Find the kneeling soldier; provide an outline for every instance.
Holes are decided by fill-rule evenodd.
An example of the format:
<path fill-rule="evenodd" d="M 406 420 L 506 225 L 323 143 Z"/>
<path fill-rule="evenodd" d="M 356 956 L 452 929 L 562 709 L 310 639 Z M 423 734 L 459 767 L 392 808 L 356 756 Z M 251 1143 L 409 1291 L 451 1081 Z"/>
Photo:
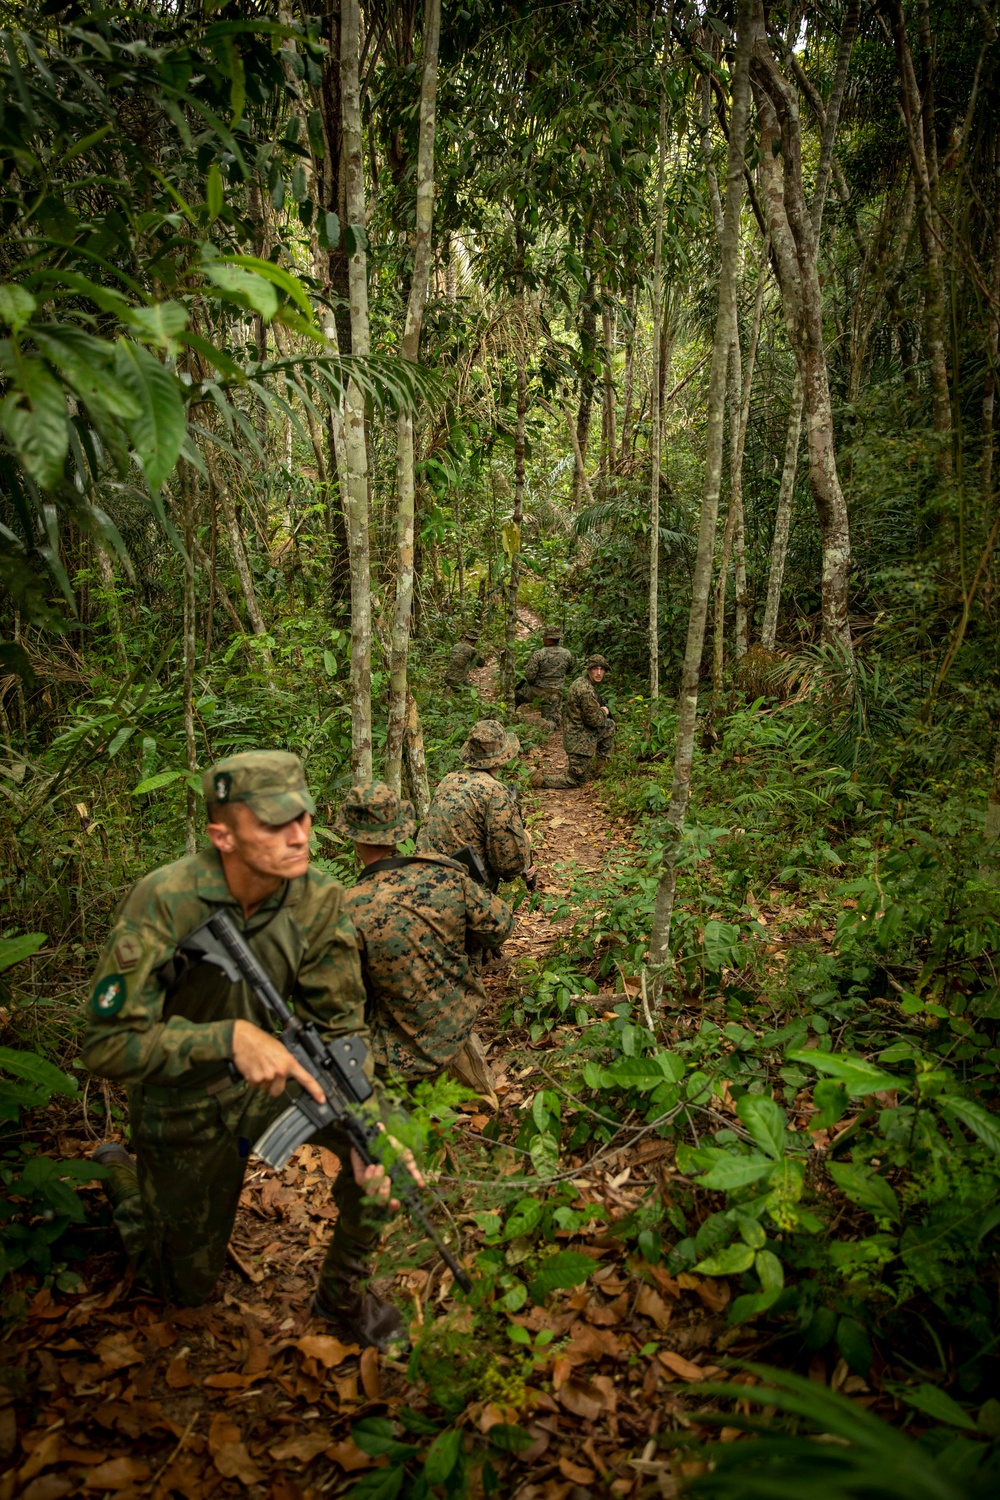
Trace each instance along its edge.
<path fill-rule="evenodd" d="M 447 686 L 454 688 L 468 685 L 468 674 L 471 669 L 485 664 L 477 649 L 478 633 L 470 630 L 465 632 L 452 649 L 444 674 L 444 681 Z"/>
<path fill-rule="evenodd" d="M 493 1091 L 473 1027 L 486 995 L 470 964 L 470 950 L 498 948 L 512 931 L 514 916 L 509 906 L 472 878 L 462 864 L 435 852 L 398 857 L 395 846 L 412 837 L 416 824 L 411 803 L 401 802 L 385 783 L 374 782 L 352 788 L 339 813 L 338 826 L 354 843 L 365 870 L 346 897 L 347 908 L 357 932 L 368 1005 L 367 1014 L 377 1068 L 407 1080 L 429 1076 L 449 1067 L 480 1092 Z"/>
<path fill-rule="evenodd" d="M 573 660 L 571 653 L 561 645 L 562 631 L 553 627 L 546 627 L 543 632 L 543 646 L 535 651 L 526 663 L 523 683 L 515 689 L 515 704 L 537 703 L 547 723 L 555 730 L 560 726 L 560 705 L 565 678 Z"/>
<path fill-rule="evenodd" d="M 616 727 L 606 703 L 596 691 L 610 666 L 602 655 L 592 655 L 588 660 L 585 673 L 575 680 L 569 689 L 563 710 L 563 743 L 568 759 L 567 772 L 560 775 L 533 774 L 532 785 L 550 788 L 567 788 L 581 786 L 604 767 L 613 750 Z"/>
<path fill-rule="evenodd" d="M 165 1299 L 195 1306 L 207 1300 L 222 1271 L 251 1146 L 290 1102 L 284 1091 L 289 1080 L 323 1102 L 319 1086 L 268 1029 L 245 982 L 233 984 L 213 965 L 187 965 L 177 944 L 219 907 L 227 909 L 284 998 L 329 1037 L 365 1032 L 363 990 L 357 942 L 338 882 L 308 866 L 313 805 L 298 758 L 286 752 L 249 751 L 221 760 L 204 776 L 210 846 L 144 876 L 125 898 L 98 967 L 88 1009 L 82 1059 L 94 1074 L 128 1084 L 131 1141 L 136 1160 L 114 1142 L 97 1147 L 93 1158 L 110 1170 L 106 1185 L 120 1233 L 140 1280 Z M 402 1318 L 361 1287 L 386 1214 L 365 1200 L 366 1188 L 387 1187 L 381 1165 L 363 1168 L 343 1132 L 332 1125 L 314 1137 L 335 1152 L 343 1165 L 333 1191 L 339 1215 L 320 1275 L 314 1310 L 357 1341 L 386 1348 L 402 1339 Z"/>

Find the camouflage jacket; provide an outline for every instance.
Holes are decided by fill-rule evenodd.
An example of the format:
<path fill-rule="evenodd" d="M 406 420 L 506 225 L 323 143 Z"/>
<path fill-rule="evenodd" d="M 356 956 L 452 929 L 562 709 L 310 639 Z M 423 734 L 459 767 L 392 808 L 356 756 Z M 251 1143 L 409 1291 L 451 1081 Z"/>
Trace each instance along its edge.
<path fill-rule="evenodd" d="M 595 686 L 585 672 L 573 682 L 567 694 L 562 710 L 563 742 L 567 754 L 592 756 L 596 752 L 599 732 L 607 722 Z"/>
<path fill-rule="evenodd" d="M 562 647 L 541 647 L 533 653 L 526 664 L 524 674 L 526 683 L 539 694 L 561 692 L 568 671 L 573 661 L 572 653 Z"/>
<path fill-rule="evenodd" d="M 478 653 L 476 647 L 469 642 L 459 641 L 451 651 L 444 675 L 445 682 L 449 685 L 455 686 L 464 684 L 467 680 L 468 671 L 473 667 L 483 666 L 483 662 Z"/>
<path fill-rule="evenodd" d="M 415 856 L 398 866 L 390 859 L 370 865 L 346 898 L 347 909 L 357 930 L 376 1065 L 406 1076 L 434 1073 L 449 1063 L 467 1037 L 485 1000 L 484 990 L 471 968 L 466 939 L 472 935 L 476 948 L 498 948 L 513 929 L 513 912 L 502 900 L 479 885 L 456 862 L 436 856 Z"/>
<path fill-rule="evenodd" d="M 345 909 L 343 888 L 330 877 L 314 869 L 280 887 L 247 921 L 228 890 L 219 855 L 210 847 L 149 873 L 126 895 L 98 965 L 86 1011 L 82 1058 L 92 1073 L 124 1082 L 197 1088 L 222 1075 L 224 1061 L 232 1058 L 234 1021 L 241 1018 L 271 1029 L 246 984 L 231 985 L 215 967 L 202 963 L 185 972 L 174 958 L 178 942 L 220 906 L 227 907 L 280 992 L 304 1019 L 312 1020 L 328 1035 L 365 1032 L 364 997 L 356 936 Z"/>
<path fill-rule="evenodd" d="M 513 879 L 527 867 L 530 855 L 529 842 L 515 793 L 488 772 L 481 770 L 458 770 L 446 776 L 437 787 L 427 816 L 417 836 L 416 847 L 419 852 L 437 852 L 448 856 L 468 844 L 476 849 L 495 883 Z"/>

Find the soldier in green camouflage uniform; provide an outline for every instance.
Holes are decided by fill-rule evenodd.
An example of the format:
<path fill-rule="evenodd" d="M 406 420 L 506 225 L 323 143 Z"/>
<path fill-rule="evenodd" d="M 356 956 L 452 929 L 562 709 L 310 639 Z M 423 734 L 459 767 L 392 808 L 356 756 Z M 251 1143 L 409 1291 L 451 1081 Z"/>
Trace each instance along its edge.
<path fill-rule="evenodd" d="M 466 846 L 473 846 L 486 868 L 491 890 L 496 890 L 500 883 L 531 872 L 531 841 L 523 822 L 515 791 L 501 783 L 494 773 L 517 756 L 520 746 L 516 735 L 507 732 L 497 720 L 483 720 L 475 725 L 460 753 L 467 769 L 450 773 L 439 783 L 415 845 L 419 851 L 449 855 Z"/>
<path fill-rule="evenodd" d="M 556 628 L 546 628 L 543 632 L 543 646 L 532 654 L 525 666 L 524 682 L 515 691 L 515 704 L 535 703 L 539 705 L 543 716 L 553 730 L 560 726 L 560 706 L 565 679 L 573 660 L 571 653 L 560 645 L 562 631 Z"/>
<path fill-rule="evenodd" d="M 453 1064 L 466 1044 L 486 996 L 470 965 L 470 947 L 497 949 L 511 932 L 514 919 L 511 908 L 475 881 L 462 865 L 436 852 L 397 857 L 396 845 L 412 837 L 416 825 L 411 803 L 401 802 L 384 782 L 374 782 L 352 788 L 341 809 L 337 825 L 354 842 L 365 868 L 356 886 L 347 893 L 346 905 L 358 935 L 376 1066 L 406 1080 L 432 1075 Z"/>
<path fill-rule="evenodd" d="M 288 753 L 250 751 L 221 760 L 204 777 L 211 845 L 148 874 L 127 894 L 97 968 L 86 1014 L 82 1059 L 93 1073 L 128 1085 L 130 1133 L 136 1160 L 114 1142 L 98 1147 L 94 1158 L 109 1169 L 107 1186 L 119 1230 L 139 1278 L 165 1299 L 197 1306 L 207 1299 L 223 1269 L 250 1146 L 288 1105 L 287 1082 L 323 1099 L 318 1086 L 266 1026 L 248 985 L 230 983 L 213 965 L 185 965 L 177 943 L 220 907 L 228 910 L 281 993 L 327 1036 L 366 1032 L 358 944 L 338 882 L 308 866 L 312 803 L 298 758 Z M 398 1312 L 360 1289 L 385 1213 L 366 1201 L 363 1181 L 373 1180 L 373 1168 L 361 1172 L 344 1133 L 332 1127 L 316 1135 L 344 1164 L 334 1187 L 339 1216 L 323 1267 L 315 1307 L 359 1340 L 387 1346 L 403 1327 Z"/>
<path fill-rule="evenodd" d="M 550 788 L 567 788 L 580 786 L 601 770 L 613 751 L 615 725 L 597 689 L 610 665 L 602 655 L 592 655 L 588 660 L 585 673 L 575 680 L 569 689 L 563 710 L 563 743 L 568 759 L 567 773 L 554 775 L 533 774 L 532 785 Z"/>
<path fill-rule="evenodd" d="M 452 649 L 444 674 L 445 684 L 453 688 L 468 685 L 468 672 L 474 667 L 484 666 L 484 661 L 477 652 L 478 633 L 470 630 L 465 633 Z"/>

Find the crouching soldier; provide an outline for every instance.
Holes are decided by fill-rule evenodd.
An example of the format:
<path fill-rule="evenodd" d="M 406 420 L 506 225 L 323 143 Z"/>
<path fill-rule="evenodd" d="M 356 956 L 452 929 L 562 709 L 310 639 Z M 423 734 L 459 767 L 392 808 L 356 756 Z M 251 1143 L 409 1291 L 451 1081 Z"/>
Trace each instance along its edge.
<path fill-rule="evenodd" d="M 132 1155 L 115 1142 L 98 1146 L 93 1158 L 109 1170 L 106 1186 L 118 1228 L 139 1280 L 167 1301 L 199 1306 L 208 1298 L 221 1275 L 251 1146 L 287 1106 L 289 1082 L 324 1102 L 318 1084 L 266 1028 L 248 984 L 230 982 L 213 964 L 187 964 L 177 944 L 220 907 L 228 911 L 283 997 L 329 1038 L 355 1032 L 367 1038 L 358 945 L 339 884 L 309 865 L 309 840 L 314 804 L 297 757 L 284 752 L 249 751 L 221 760 L 204 777 L 210 843 L 204 850 L 150 872 L 126 896 L 98 966 L 88 1006 L 82 1058 L 94 1074 L 127 1084 Z M 363 1167 L 340 1128 L 331 1125 L 314 1137 L 337 1154 L 342 1164 L 333 1193 L 339 1212 L 312 1309 L 355 1341 L 387 1348 L 402 1341 L 403 1323 L 397 1310 L 363 1289 L 386 1213 L 366 1199 L 366 1191 L 389 1190 L 382 1166 Z"/>
<path fill-rule="evenodd" d="M 563 743 L 568 759 L 567 771 L 563 774 L 546 775 L 536 772 L 532 777 L 532 785 L 550 788 L 567 788 L 581 786 L 604 767 L 613 750 L 616 727 L 607 705 L 597 691 L 608 669 L 608 663 L 602 655 L 592 655 L 588 660 L 585 673 L 575 680 L 569 689 L 563 709 Z"/>
<path fill-rule="evenodd" d="M 412 837 L 416 826 L 412 805 L 399 799 L 384 782 L 372 782 L 353 788 L 341 808 L 337 826 L 352 840 L 364 869 L 356 886 L 347 893 L 347 909 L 357 930 L 376 1068 L 405 1080 L 416 1080 L 449 1069 L 497 1107 L 491 1077 L 473 1027 L 485 1000 L 484 990 L 470 963 L 471 951 L 498 948 L 509 935 L 515 918 L 510 907 L 470 876 L 464 866 L 442 854 L 430 852 L 398 857 L 397 845 Z"/>
<path fill-rule="evenodd" d="M 470 630 L 465 632 L 452 649 L 444 674 L 444 681 L 447 686 L 453 688 L 468 686 L 468 674 L 471 669 L 480 667 L 485 664 L 477 649 L 478 633 Z"/>

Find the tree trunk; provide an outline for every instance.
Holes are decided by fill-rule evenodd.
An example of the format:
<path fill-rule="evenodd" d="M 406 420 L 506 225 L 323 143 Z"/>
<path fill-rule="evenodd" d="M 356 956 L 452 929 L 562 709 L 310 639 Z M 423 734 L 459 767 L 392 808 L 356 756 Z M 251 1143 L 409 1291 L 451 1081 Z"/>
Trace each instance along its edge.
<path fill-rule="evenodd" d="M 527 408 L 526 331 L 524 312 L 523 265 L 524 250 L 519 230 L 518 239 L 517 304 L 520 316 L 517 338 L 517 406 L 516 411 L 514 503 L 509 535 L 509 576 L 506 605 L 505 644 L 501 669 L 502 697 L 512 709 L 514 703 L 516 667 L 515 660 L 516 633 L 518 620 L 517 607 L 520 569 L 520 551 L 525 469 L 526 415 Z"/>
<path fill-rule="evenodd" d="M 659 621 L 660 483 L 662 427 L 661 326 L 663 320 L 662 295 L 664 196 L 667 112 L 665 79 L 661 77 L 658 145 L 657 189 L 654 252 L 652 327 L 653 370 L 651 396 L 652 407 L 650 435 L 650 539 L 648 616 L 649 620 L 649 692 L 651 703 L 659 699 Z"/>
<path fill-rule="evenodd" d="M 270 647 L 266 642 L 268 632 L 259 607 L 245 543 L 234 501 L 218 461 L 211 451 L 211 445 L 205 445 L 204 455 L 212 486 L 219 500 L 229 538 L 231 555 L 238 576 L 253 634 L 261 640 L 259 649 L 270 691 L 275 691 L 273 664 Z"/>
<path fill-rule="evenodd" d="M 624 456 L 628 448 L 634 396 L 634 376 L 636 331 L 636 296 L 634 287 L 630 287 L 625 298 L 626 349 L 623 382 L 623 401 L 620 446 L 620 452 Z"/>
<path fill-rule="evenodd" d="M 412 411 L 400 410 L 397 420 L 397 551 L 396 584 L 391 637 L 389 699 L 386 747 L 385 780 L 396 794 L 400 793 L 407 694 L 407 658 L 413 597 L 415 480 L 414 475 L 414 419 Z M 419 357 L 419 342 L 431 266 L 434 186 L 434 144 L 437 74 L 442 0 L 426 0 L 423 27 L 423 63 L 421 81 L 413 268 L 401 348 L 403 358 L 416 364 Z"/>
<path fill-rule="evenodd" d="M 994 143 L 992 253 L 990 283 L 992 299 L 987 308 L 987 333 L 986 344 L 987 366 L 984 388 L 982 415 L 982 443 L 980 473 L 980 488 L 984 500 L 991 501 L 993 486 L 995 399 L 998 376 L 997 366 L 1000 329 L 1000 132 L 996 132 Z"/>
<path fill-rule="evenodd" d="M 790 528 L 792 505 L 797 470 L 803 406 L 803 388 L 801 374 L 797 372 L 794 381 L 782 475 L 779 489 L 770 561 L 768 591 L 760 644 L 766 652 L 774 651 Z"/>
<path fill-rule="evenodd" d="M 933 92 L 928 83 L 926 98 L 920 95 L 902 5 L 899 0 L 883 0 L 889 16 L 900 76 L 902 109 L 916 189 L 916 211 L 925 271 L 924 340 L 931 382 L 933 423 L 939 446 L 936 458 L 937 474 L 943 483 L 950 481 L 952 468 L 951 438 L 952 421 L 947 359 L 947 333 L 945 279 L 939 216 L 935 193 L 937 172 L 933 112 Z"/>
<path fill-rule="evenodd" d="M 617 430 L 616 394 L 614 380 L 614 321 L 606 302 L 602 309 L 602 330 L 604 347 L 603 394 L 603 420 L 604 454 L 602 462 L 602 470 L 606 477 L 613 473 L 616 460 Z"/>
<path fill-rule="evenodd" d="M 128 667 L 127 646 L 123 629 L 114 568 L 110 557 L 102 545 L 97 541 L 94 545 L 94 555 L 106 606 L 109 632 L 118 663 L 123 672 L 127 674 Z"/>
<path fill-rule="evenodd" d="M 194 710 L 194 684 L 196 664 L 196 610 L 194 558 L 195 554 L 195 526 L 197 513 L 196 474 L 183 462 L 179 476 L 183 507 L 182 521 L 185 553 L 183 600 L 183 671 L 182 704 L 187 771 L 192 774 L 196 772 L 198 762 Z M 193 787 L 189 783 L 186 788 L 186 854 L 193 855 L 197 849 L 197 798 Z"/>
<path fill-rule="evenodd" d="M 426 818 L 431 802 L 422 728 L 415 700 L 408 692 L 406 703 L 406 714 L 404 728 L 404 762 L 410 795 L 418 822 Z"/>
<path fill-rule="evenodd" d="M 707 408 L 705 478 L 681 689 L 678 704 L 678 723 L 667 839 L 657 890 L 649 952 L 657 998 L 662 990 L 663 970 L 669 961 L 671 930 L 677 879 L 677 859 L 689 800 L 698 703 L 698 691 L 712 571 L 723 459 L 726 382 L 735 327 L 740 211 L 743 193 L 745 148 L 749 107 L 749 68 L 754 0 L 738 0 L 724 219 L 721 246 L 718 303 Z"/>
<path fill-rule="evenodd" d="M 774 60 L 764 25 L 763 6 L 757 0 L 752 68 L 757 87 L 761 137 L 760 170 L 788 331 L 802 378 L 808 442 L 810 486 L 818 515 L 822 544 L 822 603 L 824 639 L 837 647 L 847 661 L 853 660 L 848 610 L 850 570 L 850 540 L 848 514 L 837 468 L 833 416 L 823 334 L 822 291 L 818 266 L 818 241 L 806 203 L 802 180 L 801 129 L 797 92 L 785 79 Z M 780 165 L 775 153 L 780 140 Z"/>
<path fill-rule="evenodd" d="M 572 510 L 577 508 L 584 483 L 595 378 L 594 370 L 596 351 L 597 310 L 592 287 L 586 292 L 581 294 L 582 309 L 580 323 L 581 358 L 582 364 L 579 400 L 576 424 L 576 438 L 581 456 L 574 471 L 571 504 Z"/>
<path fill-rule="evenodd" d="M 346 392 L 343 426 L 343 463 L 337 462 L 342 476 L 342 499 L 346 520 L 351 589 L 351 652 L 349 688 L 352 732 L 352 774 L 356 782 L 372 778 L 371 630 L 371 598 L 368 459 L 365 426 L 365 397 L 355 381 L 350 381 Z M 366 224 L 359 72 L 359 0 L 342 0 L 340 32 L 341 95 L 348 223 L 355 232 L 354 251 L 348 261 L 351 353 L 365 358 L 370 352 L 370 340 L 366 258 L 364 231 Z"/>
<path fill-rule="evenodd" d="M 747 583 L 744 511 L 742 493 L 742 474 L 756 360 L 762 318 L 763 300 L 770 256 L 769 237 L 765 234 L 760 261 L 746 364 L 741 383 L 741 397 L 737 427 L 737 444 L 731 474 L 731 502 L 734 513 L 734 535 L 733 539 L 736 605 L 734 653 L 737 661 L 746 655 L 749 645 L 749 605 Z"/>

